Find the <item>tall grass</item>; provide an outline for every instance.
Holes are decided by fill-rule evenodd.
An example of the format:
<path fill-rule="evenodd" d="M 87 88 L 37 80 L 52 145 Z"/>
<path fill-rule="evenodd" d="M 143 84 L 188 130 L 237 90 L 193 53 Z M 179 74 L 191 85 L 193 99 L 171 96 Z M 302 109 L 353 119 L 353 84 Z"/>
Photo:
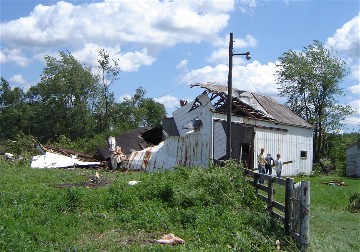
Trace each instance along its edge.
<path fill-rule="evenodd" d="M 31 169 L 26 165 L 10 165 L 2 163 L 0 167 L 0 184 L 2 185 L 0 195 L 0 251 L 184 251 L 275 251 L 275 240 L 280 240 L 284 250 L 290 251 L 294 250 L 294 244 L 285 237 L 281 227 L 272 221 L 266 213 L 264 204 L 256 198 L 253 188 L 244 179 L 237 164 L 229 163 L 224 167 L 212 167 L 208 169 L 196 168 L 176 168 L 173 172 L 146 173 L 138 172 L 128 173 L 100 171 L 101 178 L 111 182 L 108 186 L 92 188 L 83 186 L 90 176 L 95 174 L 95 170 L 77 169 L 55 169 L 41 170 Z M 186 241 L 184 245 L 172 246 L 160 245 L 153 241 L 169 233 L 173 233 Z M 141 181 L 134 186 L 127 183 L 132 180 Z"/>

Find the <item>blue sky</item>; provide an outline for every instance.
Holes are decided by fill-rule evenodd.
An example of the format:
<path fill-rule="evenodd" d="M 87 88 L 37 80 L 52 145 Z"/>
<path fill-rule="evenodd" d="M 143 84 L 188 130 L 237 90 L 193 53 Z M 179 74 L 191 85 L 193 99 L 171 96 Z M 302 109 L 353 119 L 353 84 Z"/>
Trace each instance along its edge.
<path fill-rule="evenodd" d="M 169 114 L 179 106 L 179 99 L 191 100 L 204 90 L 197 88 L 189 88 L 190 84 L 202 82 L 214 82 L 227 86 L 229 33 L 234 33 L 234 53 L 251 52 L 252 58 L 249 62 L 243 56 L 234 56 L 233 77 L 233 86 L 239 89 L 255 92 L 273 97 L 280 102 L 285 101 L 279 97 L 275 77 L 275 65 L 278 57 L 288 50 L 301 50 L 315 40 L 319 40 L 339 54 L 347 63 L 349 74 L 341 85 L 347 95 L 339 97 L 340 103 L 351 105 L 357 112 L 346 118 L 346 132 L 358 131 L 360 126 L 360 78 L 359 73 L 360 13 L 359 0 L 296 1 L 288 0 L 221 0 L 217 1 L 203 0 L 164 1 L 96 0 L 70 0 L 66 1 L 44 0 L 1 0 L 1 49 L 0 54 L 1 76 L 10 82 L 12 87 L 18 86 L 26 90 L 39 82 L 44 65 L 44 56 L 48 55 L 57 56 L 59 52 L 68 50 L 79 60 L 92 67 L 97 72 L 97 57 L 100 49 L 105 49 L 113 59 L 118 59 L 122 70 L 117 81 L 111 87 L 117 101 L 133 95 L 136 89 L 141 86 L 147 90 L 146 96 L 164 104 Z"/>

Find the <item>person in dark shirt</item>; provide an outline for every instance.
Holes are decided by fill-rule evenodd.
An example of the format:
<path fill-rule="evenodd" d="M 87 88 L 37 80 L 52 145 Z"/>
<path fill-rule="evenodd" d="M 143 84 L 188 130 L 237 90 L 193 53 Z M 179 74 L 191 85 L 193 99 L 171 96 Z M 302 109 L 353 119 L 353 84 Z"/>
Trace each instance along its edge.
<path fill-rule="evenodd" d="M 267 154 L 267 156 L 265 158 L 265 174 L 273 175 L 272 174 L 272 165 L 274 164 L 274 160 L 271 155 L 272 154 Z"/>

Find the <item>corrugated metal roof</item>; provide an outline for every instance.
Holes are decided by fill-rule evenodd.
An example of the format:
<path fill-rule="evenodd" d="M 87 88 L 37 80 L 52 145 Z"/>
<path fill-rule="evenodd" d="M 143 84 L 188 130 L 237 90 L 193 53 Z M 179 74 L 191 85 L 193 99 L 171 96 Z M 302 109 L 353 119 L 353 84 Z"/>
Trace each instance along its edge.
<path fill-rule="evenodd" d="M 246 91 L 243 91 L 233 88 L 232 93 L 233 108 L 232 109 L 233 114 L 234 114 L 250 118 L 281 123 L 281 124 L 294 125 L 309 128 L 313 128 L 313 126 L 297 115 L 284 105 L 280 104 L 274 99 L 270 97 Z M 216 106 L 214 106 L 217 112 L 226 112 L 227 87 L 208 82 L 209 83 L 202 83 L 192 84 L 191 87 L 198 86 L 207 89 L 208 93 L 215 94 L 219 99 Z M 216 99 L 213 96 L 211 100 Z"/>

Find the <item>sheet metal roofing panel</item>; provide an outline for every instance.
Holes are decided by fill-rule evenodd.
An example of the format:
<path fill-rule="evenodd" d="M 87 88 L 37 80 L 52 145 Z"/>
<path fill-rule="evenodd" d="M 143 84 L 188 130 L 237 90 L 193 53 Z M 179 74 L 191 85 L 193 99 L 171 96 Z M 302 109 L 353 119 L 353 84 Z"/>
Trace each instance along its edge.
<path fill-rule="evenodd" d="M 253 93 L 253 94 L 255 98 L 263 108 L 265 108 L 268 113 L 278 122 L 285 124 L 291 125 L 295 125 L 308 128 L 313 128 L 313 126 L 297 115 L 285 106 L 279 103 L 274 99 L 270 97 L 265 96 Z"/>
<path fill-rule="evenodd" d="M 232 93 L 232 97 L 246 104 L 254 109 L 254 112 L 258 111 L 265 115 L 269 117 L 268 119 L 273 119 L 279 123 L 291 125 L 295 125 L 308 128 L 313 128 L 313 126 L 297 115 L 285 106 L 279 103 L 274 99 L 270 97 L 262 95 L 257 94 L 252 92 L 243 91 L 233 88 Z M 227 87 L 213 83 L 207 82 L 209 83 L 199 83 L 191 85 L 191 87 L 198 86 L 207 89 L 211 93 L 227 93 Z"/>

